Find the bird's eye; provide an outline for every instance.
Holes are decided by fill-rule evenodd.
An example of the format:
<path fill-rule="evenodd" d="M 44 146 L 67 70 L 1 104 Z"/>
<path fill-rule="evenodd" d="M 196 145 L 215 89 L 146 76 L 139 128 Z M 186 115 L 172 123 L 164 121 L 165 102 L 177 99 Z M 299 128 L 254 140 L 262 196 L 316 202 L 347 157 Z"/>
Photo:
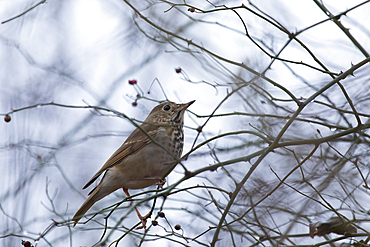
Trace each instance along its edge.
<path fill-rule="evenodd" d="M 169 105 L 165 105 L 163 108 L 163 110 L 167 111 L 170 110 L 171 107 Z"/>

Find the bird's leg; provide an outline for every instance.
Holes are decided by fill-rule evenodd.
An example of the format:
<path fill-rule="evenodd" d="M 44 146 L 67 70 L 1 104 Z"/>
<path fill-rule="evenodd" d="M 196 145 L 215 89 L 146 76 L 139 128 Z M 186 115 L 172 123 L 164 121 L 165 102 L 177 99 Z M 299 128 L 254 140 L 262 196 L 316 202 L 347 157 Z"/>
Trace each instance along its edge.
<path fill-rule="evenodd" d="M 157 183 L 155 184 L 158 185 L 158 189 L 162 189 L 164 184 L 166 183 L 166 179 L 165 178 L 163 179 L 159 178 Z"/>
<path fill-rule="evenodd" d="M 144 228 L 145 230 L 146 226 L 146 219 L 145 219 L 150 213 L 150 212 L 146 215 L 144 217 L 142 216 L 141 215 L 137 208 L 135 206 L 135 210 L 139 219 L 141 220 L 142 225 L 136 228 L 136 229 L 140 229 Z M 130 197 L 130 195 L 127 189 L 123 189 L 124 193 L 129 197 Z M 130 205 L 132 205 L 132 203 L 134 202 L 130 201 Z"/>

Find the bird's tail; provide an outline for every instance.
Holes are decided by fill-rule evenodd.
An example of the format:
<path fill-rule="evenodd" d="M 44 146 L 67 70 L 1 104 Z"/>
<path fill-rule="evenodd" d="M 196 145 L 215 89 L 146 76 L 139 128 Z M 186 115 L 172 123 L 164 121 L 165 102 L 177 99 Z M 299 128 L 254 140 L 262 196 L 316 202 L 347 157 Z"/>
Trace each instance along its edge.
<path fill-rule="evenodd" d="M 73 217 L 72 221 L 74 221 L 74 225 L 72 226 L 75 226 L 78 222 L 85 214 L 95 203 L 101 199 L 114 191 L 103 188 L 103 181 L 101 181 L 98 185 L 91 193 L 87 199 L 85 201 L 78 210 Z"/>

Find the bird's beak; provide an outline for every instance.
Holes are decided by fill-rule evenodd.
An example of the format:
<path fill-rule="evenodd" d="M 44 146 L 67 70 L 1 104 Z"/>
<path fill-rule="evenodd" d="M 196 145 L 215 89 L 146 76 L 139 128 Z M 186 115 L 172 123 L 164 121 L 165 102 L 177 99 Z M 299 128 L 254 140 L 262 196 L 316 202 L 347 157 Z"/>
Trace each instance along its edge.
<path fill-rule="evenodd" d="M 195 100 L 189 102 L 184 104 L 183 105 L 182 103 L 178 109 L 179 112 L 185 111 L 189 106 L 195 102 Z"/>
<path fill-rule="evenodd" d="M 196 101 L 194 100 L 189 102 L 185 104 L 184 103 L 185 107 L 184 109 L 186 109 Z"/>

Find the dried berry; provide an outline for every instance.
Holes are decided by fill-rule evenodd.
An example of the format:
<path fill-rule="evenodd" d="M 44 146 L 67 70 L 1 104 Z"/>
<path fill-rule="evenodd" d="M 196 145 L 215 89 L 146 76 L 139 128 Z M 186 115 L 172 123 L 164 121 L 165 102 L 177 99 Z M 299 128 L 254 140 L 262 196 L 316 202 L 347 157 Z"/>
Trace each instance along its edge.
<path fill-rule="evenodd" d="M 11 121 L 11 117 L 9 115 L 5 115 L 4 120 L 6 122 L 10 122 Z"/>
<path fill-rule="evenodd" d="M 181 229 L 181 225 L 177 224 L 174 226 L 175 230 L 180 230 Z"/>
<path fill-rule="evenodd" d="M 22 245 L 25 247 L 32 247 L 31 243 L 28 241 L 23 241 L 22 239 Z"/>
<path fill-rule="evenodd" d="M 153 226 L 157 226 L 158 224 L 158 222 L 154 220 L 153 219 L 152 224 Z"/>
<path fill-rule="evenodd" d="M 164 216 L 166 215 L 162 212 L 158 212 L 158 216 L 162 218 L 166 217 Z"/>
<path fill-rule="evenodd" d="M 132 101 L 132 106 L 136 107 L 137 106 L 137 102 L 135 100 L 133 103 Z"/>
<path fill-rule="evenodd" d="M 175 71 L 177 73 L 181 73 L 182 69 L 179 67 L 180 68 L 176 68 Z"/>
<path fill-rule="evenodd" d="M 187 10 L 191 12 L 195 12 L 195 8 L 191 7 Z"/>
<path fill-rule="evenodd" d="M 132 79 L 128 81 L 130 85 L 134 85 L 137 84 L 137 80 L 136 79 Z"/>

